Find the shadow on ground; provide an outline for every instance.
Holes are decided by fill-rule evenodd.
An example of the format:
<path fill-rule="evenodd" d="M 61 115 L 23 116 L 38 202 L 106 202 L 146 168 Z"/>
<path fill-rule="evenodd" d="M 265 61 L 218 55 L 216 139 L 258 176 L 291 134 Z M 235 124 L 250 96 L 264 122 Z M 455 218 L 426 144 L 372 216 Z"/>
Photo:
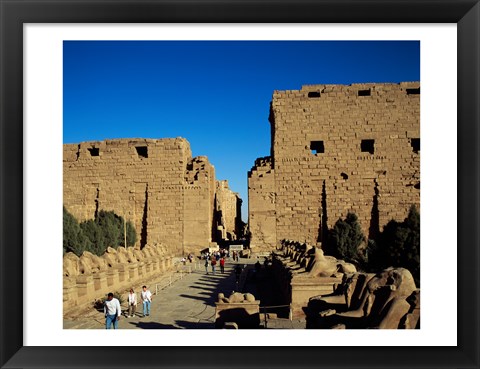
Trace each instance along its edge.
<path fill-rule="evenodd" d="M 130 322 L 130 323 L 138 328 L 143 329 L 178 329 L 180 328 L 169 324 L 163 324 L 156 322 Z"/>
<path fill-rule="evenodd" d="M 176 320 L 175 323 L 179 326 L 185 329 L 210 329 L 214 327 L 214 323 L 208 322 L 190 322 L 186 321 Z"/>

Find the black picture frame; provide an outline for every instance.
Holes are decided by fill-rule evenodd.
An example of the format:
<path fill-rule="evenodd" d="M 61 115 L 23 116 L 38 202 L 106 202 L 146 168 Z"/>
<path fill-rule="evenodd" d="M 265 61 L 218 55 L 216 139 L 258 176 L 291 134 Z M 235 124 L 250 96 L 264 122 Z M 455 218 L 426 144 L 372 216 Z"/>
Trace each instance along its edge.
<path fill-rule="evenodd" d="M 141 368 L 339 368 L 479 368 L 479 203 L 479 132 L 480 6 L 477 0 L 384 0 L 380 1 L 354 0 L 299 1 L 263 0 L 254 2 L 218 0 L 83 1 L 59 0 L 0 0 L 1 27 L 0 126 L 0 261 L 1 294 L 0 303 L 0 364 L 2 368 L 117 368 L 124 367 Z M 458 174 L 458 237 L 458 345 L 454 347 L 250 347 L 227 347 L 220 349 L 201 347 L 23 347 L 24 324 L 21 304 L 23 293 L 23 233 L 23 190 L 23 23 L 160 23 L 367 23 L 456 23 L 458 34 Z M 438 279 L 443 277 L 440 269 Z"/>

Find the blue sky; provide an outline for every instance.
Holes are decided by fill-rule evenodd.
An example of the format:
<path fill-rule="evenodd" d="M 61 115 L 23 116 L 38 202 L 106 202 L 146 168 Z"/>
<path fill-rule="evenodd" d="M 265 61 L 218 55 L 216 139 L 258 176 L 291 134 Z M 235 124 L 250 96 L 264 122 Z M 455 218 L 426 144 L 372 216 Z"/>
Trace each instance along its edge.
<path fill-rule="evenodd" d="M 206 155 L 215 167 L 217 179 L 228 179 L 231 189 L 239 193 L 244 202 L 242 209 L 243 219 L 247 221 L 248 203 L 247 174 L 256 158 L 270 155 L 269 104 L 274 90 L 300 89 L 303 84 L 420 81 L 420 42 L 412 41 L 167 41 L 65 41 L 63 61 L 63 139 L 64 143 L 77 143 L 85 141 L 135 137 L 150 138 L 184 137 L 190 142 L 193 156 Z"/>

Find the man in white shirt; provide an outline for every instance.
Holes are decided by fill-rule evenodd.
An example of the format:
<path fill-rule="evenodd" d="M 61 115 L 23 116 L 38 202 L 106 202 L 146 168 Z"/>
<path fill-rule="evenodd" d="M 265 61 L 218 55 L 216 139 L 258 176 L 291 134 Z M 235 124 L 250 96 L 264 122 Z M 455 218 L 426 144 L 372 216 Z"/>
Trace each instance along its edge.
<path fill-rule="evenodd" d="M 143 304 L 143 316 L 149 316 L 150 314 L 150 307 L 152 299 L 152 295 L 145 285 L 142 288 L 141 297 Z"/>
<path fill-rule="evenodd" d="M 110 329 L 113 322 L 113 329 L 118 329 L 118 322 L 120 318 L 121 313 L 121 309 L 119 300 L 113 297 L 113 293 L 109 292 L 107 298 L 104 304 L 104 312 L 106 320 L 106 329 Z"/>

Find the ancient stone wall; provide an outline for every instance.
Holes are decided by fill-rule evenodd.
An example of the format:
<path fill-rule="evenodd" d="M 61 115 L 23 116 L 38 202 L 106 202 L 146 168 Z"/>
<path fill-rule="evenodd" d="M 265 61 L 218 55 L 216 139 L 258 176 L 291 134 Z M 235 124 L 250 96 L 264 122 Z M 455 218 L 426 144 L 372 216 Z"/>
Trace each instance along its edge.
<path fill-rule="evenodd" d="M 259 211 L 264 205 L 261 199 L 272 186 L 271 176 L 260 177 L 258 165 L 253 168 L 249 181 L 249 221 L 252 239 L 265 237 L 253 234 L 260 228 L 264 234 L 275 234 L 276 244 L 283 239 L 294 239 L 314 243 L 322 240 L 322 231 L 350 212 L 356 212 L 365 235 L 372 237 L 391 219 L 404 220 L 412 203 L 420 206 L 420 84 L 416 81 L 397 84 L 307 85 L 300 90 L 274 92 L 271 107 L 270 119 L 272 131 L 272 165 L 270 170 L 274 177 L 274 213 L 270 204 L 270 217 Z"/>
<path fill-rule="evenodd" d="M 193 159 L 187 164 L 186 179 L 186 184 L 184 187 L 184 254 L 193 253 L 197 253 L 202 249 L 207 248 L 212 240 L 213 221 L 214 213 L 215 183 L 215 169 L 208 161 L 207 157 L 201 156 Z"/>
<path fill-rule="evenodd" d="M 217 224 L 217 229 L 223 240 L 234 240 L 238 238 L 240 230 L 239 229 L 239 222 L 241 218 L 241 212 L 239 211 L 241 206 L 241 200 L 239 197 L 238 193 L 233 192 L 229 187 L 227 180 L 216 181 L 216 200 Z"/>
<path fill-rule="evenodd" d="M 250 245 L 252 249 L 258 250 L 271 250 L 275 248 L 276 238 L 275 183 L 271 157 L 257 159 L 253 168 L 248 174 L 249 213 L 249 225 L 251 234 Z"/>
<path fill-rule="evenodd" d="M 64 206 L 80 221 L 93 218 L 98 210 L 111 210 L 123 216 L 134 224 L 138 235 L 135 247 L 141 248 L 148 244 L 162 243 L 174 254 L 178 255 L 190 252 L 196 252 L 212 243 L 215 193 L 215 170 L 206 157 L 192 158 L 189 142 L 182 138 L 173 139 L 124 139 L 89 142 L 64 145 Z"/>

